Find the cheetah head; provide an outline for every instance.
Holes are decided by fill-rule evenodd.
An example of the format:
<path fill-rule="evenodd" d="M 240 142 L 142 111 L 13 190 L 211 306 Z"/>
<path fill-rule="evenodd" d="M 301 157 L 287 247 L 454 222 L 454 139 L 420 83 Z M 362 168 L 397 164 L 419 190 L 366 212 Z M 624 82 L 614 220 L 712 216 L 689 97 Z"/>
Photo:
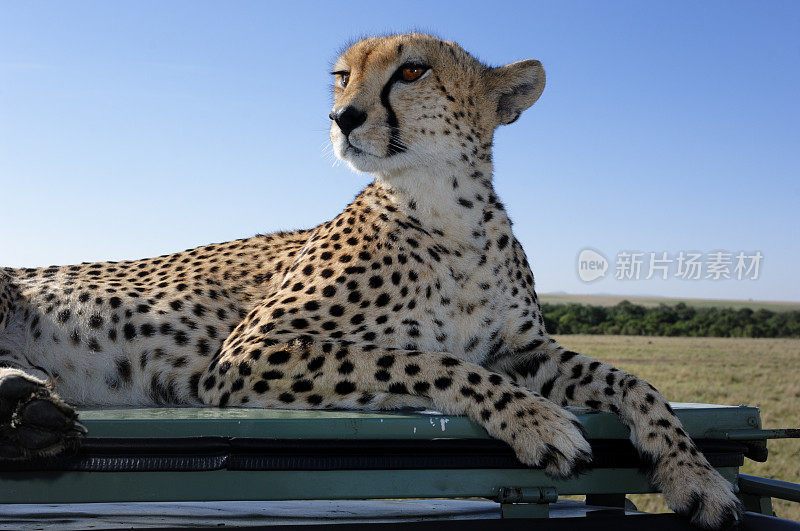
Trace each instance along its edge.
<path fill-rule="evenodd" d="M 344 51 L 334 64 L 334 105 L 330 115 L 331 121 L 330 137 L 337 157 L 345 161 L 355 170 L 385 175 L 420 166 L 431 167 L 442 164 L 457 164 L 471 156 L 484 157 L 490 148 L 494 131 L 499 125 L 512 123 L 539 98 L 544 88 L 545 74 L 540 61 L 526 60 L 495 68 L 487 67 L 454 43 L 418 33 L 359 40 Z"/>

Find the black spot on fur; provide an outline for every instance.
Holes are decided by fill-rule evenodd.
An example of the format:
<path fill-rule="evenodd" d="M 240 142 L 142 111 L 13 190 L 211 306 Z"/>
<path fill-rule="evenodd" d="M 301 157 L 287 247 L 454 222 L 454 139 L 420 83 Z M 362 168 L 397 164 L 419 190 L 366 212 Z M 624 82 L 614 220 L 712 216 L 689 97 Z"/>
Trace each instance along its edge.
<path fill-rule="evenodd" d="M 355 383 L 345 380 L 344 380 L 337 383 L 335 387 L 335 392 L 340 395 L 346 395 L 351 393 L 355 391 Z"/>
<path fill-rule="evenodd" d="M 125 339 L 129 340 L 129 341 L 133 339 L 137 334 L 136 329 L 131 323 L 126 323 L 123 327 L 123 332 Z"/>
<path fill-rule="evenodd" d="M 272 353 L 268 356 L 267 361 L 271 364 L 276 365 L 285 363 L 289 360 L 290 356 L 290 351 L 283 349 Z"/>
<path fill-rule="evenodd" d="M 120 358 L 115 361 L 117 372 L 119 375 L 121 381 L 127 384 L 131 383 L 132 379 L 132 367 L 130 362 L 128 359 Z"/>
<path fill-rule="evenodd" d="M 441 390 L 445 390 L 450 387 L 452 383 L 452 379 L 448 377 L 441 377 L 434 380 L 434 385 L 437 389 Z"/>

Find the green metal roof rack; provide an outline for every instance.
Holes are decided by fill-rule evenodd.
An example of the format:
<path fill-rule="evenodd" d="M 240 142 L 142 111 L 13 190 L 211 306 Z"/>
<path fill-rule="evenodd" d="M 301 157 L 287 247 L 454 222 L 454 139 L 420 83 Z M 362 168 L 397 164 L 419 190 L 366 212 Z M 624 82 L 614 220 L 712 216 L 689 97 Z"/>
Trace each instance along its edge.
<path fill-rule="evenodd" d="M 157 409 L 85 410 L 79 414 L 89 433 L 76 455 L 27 461 L 0 461 L 0 504 L 37 504 L 148 502 L 413 499 L 422 498 L 486 498 L 498 502 L 499 516 L 506 518 L 543 518 L 551 514 L 550 507 L 561 495 L 587 495 L 587 503 L 625 507 L 625 495 L 654 492 L 639 470 L 640 463 L 628 438 L 628 430 L 613 414 L 579 413 L 578 418 L 585 427 L 595 455 L 594 467 L 578 477 L 556 481 L 539 470 L 522 466 L 506 445 L 491 438 L 482 428 L 467 419 L 429 411 L 371 412 L 280 410 L 270 409 L 161 408 Z M 800 501 L 800 486 L 738 475 L 744 458 L 766 460 L 766 439 L 798 436 L 797 430 L 762 430 L 758 408 L 674 403 L 673 407 L 683 424 L 722 476 L 739 485 L 747 509 L 771 515 L 770 497 Z M 4 506 L 0 505 L 0 528 Z"/>

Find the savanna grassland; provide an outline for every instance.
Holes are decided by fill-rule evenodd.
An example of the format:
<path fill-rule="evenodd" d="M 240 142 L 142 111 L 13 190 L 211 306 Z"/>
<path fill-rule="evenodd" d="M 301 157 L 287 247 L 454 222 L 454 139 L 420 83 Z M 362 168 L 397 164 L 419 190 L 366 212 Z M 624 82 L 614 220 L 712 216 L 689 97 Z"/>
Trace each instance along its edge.
<path fill-rule="evenodd" d="M 556 338 L 565 347 L 594 357 L 648 380 L 670 400 L 678 402 L 698 402 L 735 405 L 744 404 L 761 407 L 762 424 L 766 428 L 800 427 L 800 339 L 775 339 L 585 335 L 561 335 Z M 745 460 L 743 473 L 800 483 L 800 439 L 769 441 L 769 458 L 766 464 Z M 661 512 L 668 510 L 658 495 L 635 495 L 630 498 L 642 511 Z M 800 505 L 773 499 L 775 512 L 780 517 L 800 521 Z"/>

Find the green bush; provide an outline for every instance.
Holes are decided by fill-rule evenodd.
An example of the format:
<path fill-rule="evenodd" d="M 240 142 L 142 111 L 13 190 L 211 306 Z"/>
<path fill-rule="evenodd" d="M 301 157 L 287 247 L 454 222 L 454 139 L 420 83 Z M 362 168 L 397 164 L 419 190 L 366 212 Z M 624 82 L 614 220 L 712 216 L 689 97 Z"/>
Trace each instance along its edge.
<path fill-rule="evenodd" d="M 737 309 L 712 307 L 706 308 L 694 307 L 681 303 L 674 305 L 660 305 L 656 307 L 644 307 L 625 300 L 614 306 L 607 307 L 577 304 L 543 304 L 542 309 L 547 331 L 552 334 L 612 334 L 662 336 L 750 337 L 755 338 L 800 337 L 800 311 L 776 312 L 764 309 L 754 310 L 747 308 Z"/>

